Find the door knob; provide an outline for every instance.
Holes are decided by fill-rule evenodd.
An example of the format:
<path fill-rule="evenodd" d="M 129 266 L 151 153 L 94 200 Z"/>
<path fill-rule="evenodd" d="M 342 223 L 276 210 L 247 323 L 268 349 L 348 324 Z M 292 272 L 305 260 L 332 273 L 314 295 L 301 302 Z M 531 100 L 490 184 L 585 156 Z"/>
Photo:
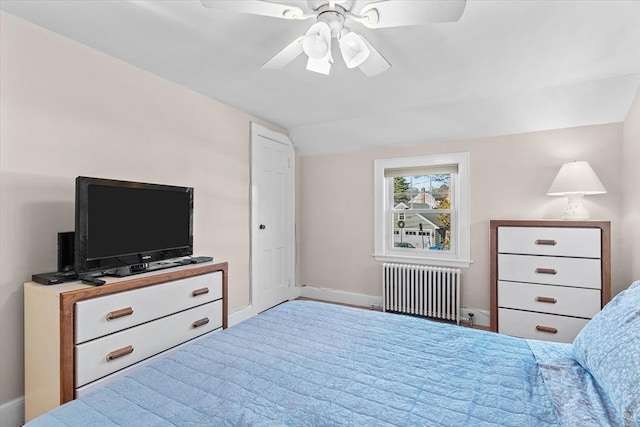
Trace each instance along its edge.
<path fill-rule="evenodd" d="M 260 230 L 263 230 L 267 227 L 263 224 L 260 224 L 259 227 Z"/>

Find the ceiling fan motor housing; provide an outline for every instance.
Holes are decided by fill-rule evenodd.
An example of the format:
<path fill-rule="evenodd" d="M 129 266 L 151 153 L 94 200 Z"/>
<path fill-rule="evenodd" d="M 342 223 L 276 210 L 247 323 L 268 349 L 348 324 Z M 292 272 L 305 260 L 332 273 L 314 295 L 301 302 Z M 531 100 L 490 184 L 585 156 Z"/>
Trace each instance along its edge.
<path fill-rule="evenodd" d="M 331 31 L 331 38 L 338 38 L 344 26 L 344 15 L 338 11 L 332 10 L 326 10 L 328 11 L 321 12 L 318 16 L 317 21 L 326 23 L 329 27 Z"/>
<path fill-rule="evenodd" d="M 320 10 L 319 9 L 324 6 L 330 6 L 330 2 L 327 0 L 307 0 L 308 7 L 314 11 Z M 346 11 L 351 11 L 356 0 L 338 0 L 333 2 L 335 5 L 340 7 Z"/>

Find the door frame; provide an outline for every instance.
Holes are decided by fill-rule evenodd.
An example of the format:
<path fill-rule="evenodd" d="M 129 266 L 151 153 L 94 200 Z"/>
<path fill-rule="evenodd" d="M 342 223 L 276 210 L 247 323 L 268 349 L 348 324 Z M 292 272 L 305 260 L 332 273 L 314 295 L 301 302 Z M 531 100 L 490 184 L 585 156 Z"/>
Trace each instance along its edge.
<path fill-rule="evenodd" d="M 253 272 L 258 270 L 256 266 L 257 259 L 255 252 L 256 245 L 254 244 L 259 228 L 259 220 L 258 222 L 256 195 L 257 190 L 254 184 L 254 176 L 256 176 L 254 165 L 256 164 L 255 153 L 256 153 L 255 146 L 258 137 L 262 137 L 283 145 L 290 151 L 291 159 L 291 178 L 290 182 L 291 208 L 291 218 L 289 242 L 290 247 L 289 272 L 291 284 L 289 294 L 289 299 L 295 298 L 296 294 L 295 290 L 296 240 L 295 225 L 296 221 L 295 212 L 296 201 L 295 196 L 295 153 L 292 142 L 287 135 L 274 131 L 254 122 L 251 122 L 251 133 L 250 176 L 250 202 L 251 206 L 250 217 L 250 298 L 251 316 L 258 315 L 256 301 L 256 279 Z"/>

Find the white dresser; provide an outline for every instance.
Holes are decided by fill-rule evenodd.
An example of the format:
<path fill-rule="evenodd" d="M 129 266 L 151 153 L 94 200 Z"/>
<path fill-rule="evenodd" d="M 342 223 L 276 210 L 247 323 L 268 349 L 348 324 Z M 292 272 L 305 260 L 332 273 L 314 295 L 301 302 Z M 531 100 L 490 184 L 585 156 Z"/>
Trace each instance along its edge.
<path fill-rule="evenodd" d="M 601 221 L 509 220 L 492 220 L 491 225 L 491 329 L 497 332 L 520 337 L 570 343 L 584 326 L 610 299 L 610 223 Z"/>
<path fill-rule="evenodd" d="M 46 286 L 31 282 L 24 285 L 25 295 L 25 418 L 29 420 L 84 393 L 96 385 L 109 380 L 130 367 L 197 337 L 227 325 L 226 291 L 227 287 L 227 263 L 211 263 L 122 278 L 108 278 L 105 285 L 97 287 L 74 282 L 60 285 Z"/>

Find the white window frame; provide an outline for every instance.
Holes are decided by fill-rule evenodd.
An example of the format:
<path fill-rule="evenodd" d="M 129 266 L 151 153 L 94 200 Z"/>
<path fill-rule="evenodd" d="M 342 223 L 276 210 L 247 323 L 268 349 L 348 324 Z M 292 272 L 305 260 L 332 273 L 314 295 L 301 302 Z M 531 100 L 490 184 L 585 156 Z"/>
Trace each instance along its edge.
<path fill-rule="evenodd" d="M 377 261 L 390 262 L 400 262 L 427 265 L 436 265 L 454 267 L 468 268 L 472 262 L 470 258 L 470 152 L 465 152 L 443 154 L 382 159 L 375 160 L 374 165 L 375 182 L 374 186 L 375 196 L 375 250 L 374 257 Z M 388 185 L 385 176 L 385 169 L 396 169 L 452 165 L 457 164 L 458 173 L 454 182 L 457 187 L 453 192 L 455 200 L 456 222 L 457 229 L 452 231 L 452 249 L 448 251 L 431 251 L 418 253 L 393 247 L 393 219 L 391 213 L 393 186 Z"/>

